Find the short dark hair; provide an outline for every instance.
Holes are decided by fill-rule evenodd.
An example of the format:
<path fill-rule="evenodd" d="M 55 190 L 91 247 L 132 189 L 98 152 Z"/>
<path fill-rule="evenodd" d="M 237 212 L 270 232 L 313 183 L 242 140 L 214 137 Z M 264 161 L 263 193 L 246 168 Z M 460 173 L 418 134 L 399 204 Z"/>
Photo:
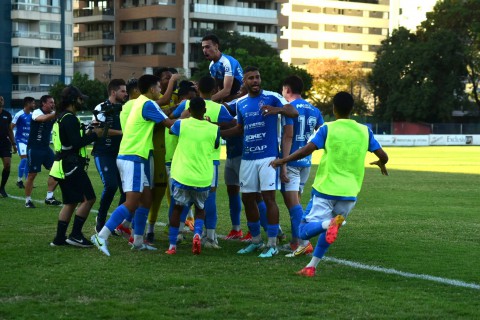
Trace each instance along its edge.
<path fill-rule="evenodd" d="M 301 94 L 303 90 L 303 80 L 299 77 L 295 75 L 290 75 L 283 81 L 282 86 L 287 86 L 291 89 L 292 93 L 297 94 Z"/>
<path fill-rule="evenodd" d="M 178 70 L 176 68 L 172 67 L 168 67 L 168 70 L 173 74 L 178 74 Z"/>
<path fill-rule="evenodd" d="M 40 99 L 40 100 L 42 104 L 47 102 L 47 100 L 53 98 L 51 95 L 43 95 Z"/>
<path fill-rule="evenodd" d="M 29 96 L 25 97 L 24 96 L 23 102 L 23 106 L 24 106 L 30 103 L 35 101 L 35 99 L 33 97 Z"/>
<path fill-rule="evenodd" d="M 159 78 L 161 79 L 162 75 L 164 72 L 168 72 L 172 73 L 173 72 L 169 69 L 171 68 L 165 67 L 157 67 L 159 68 L 154 68 L 153 74 Z"/>
<path fill-rule="evenodd" d="M 160 78 L 154 75 L 153 75 L 146 74 L 141 76 L 138 80 L 138 88 L 141 94 L 144 94 L 148 92 L 150 88 L 156 85 L 160 80 Z"/>
<path fill-rule="evenodd" d="M 204 76 L 198 80 L 198 90 L 202 93 L 206 93 L 206 94 L 210 93 L 215 89 L 216 85 L 216 80 L 212 77 L 210 75 Z"/>
<path fill-rule="evenodd" d="M 204 36 L 201 41 L 203 42 L 204 41 L 209 41 L 209 40 L 218 45 L 220 45 L 219 38 L 214 34 L 208 34 Z"/>
<path fill-rule="evenodd" d="M 335 110 L 339 115 L 344 116 L 348 116 L 351 112 L 353 108 L 354 102 L 354 100 L 351 94 L 347 92 L 343 91 L 342 92 L 338 92 L 333 98 L 333 103 Z"/>
<path fill-rule="evenodd" d="M 248 66 L 242 71 L 244 71 L 243 73 L 245 74 L 249 72 L 258 71 L 259 71 L 259 68 L 255 66 Z"/>
<path fill-rule="evenodd" d="M 188 93 L 192 92 L 197 93 L 194 83 L 190 81 L 184 80 L 183 80 L 179 83 L 178 88 L 179 88 L 177 93 L 179 97 L 184 97 L 188 95 Z"/>
<path fill-rule="evenodd" d="M 127 93 L 130 95 L 133 91 L 133 90 L 138 88 L 138 79 L 134 78 L 132 78 L 127 81 L 126 86 Z"/>
<path fill-rule="evenodd" d="M 120 89 L 120 86 L 125 86 L 126 84 L 124 80 L 122 79 L 113 79 L 109 82 L 108 86 L 107 91 L 108 89 L 108 95 L 110 95 L 111 90 L 116 91 Z"/>
<path fill-rule="evenodd" d="M 60 97 L 60 102 L 58 103 L 57 112 L 59 114 L 63 112 L 69 105 L 73 104 L 78 100 L 76 99 L 80 98 L 83 100 L 87 99 L 88 97 L 81 92 L 77 87 L 71 85 L 67 85 L 62 91 Z M 49 96 L 42 96 L 41 101 L 44 97 L 48 97 L 45 100 L 45 103 Z"/>
<path fill-rule="evenodd" d="M 195 97 L 190 100 L 190 105 L 189 107 L 191 112 L 198 115 L 200 113 L 205 109 L 206 105 L 204 99 L 200 97 Z"/>

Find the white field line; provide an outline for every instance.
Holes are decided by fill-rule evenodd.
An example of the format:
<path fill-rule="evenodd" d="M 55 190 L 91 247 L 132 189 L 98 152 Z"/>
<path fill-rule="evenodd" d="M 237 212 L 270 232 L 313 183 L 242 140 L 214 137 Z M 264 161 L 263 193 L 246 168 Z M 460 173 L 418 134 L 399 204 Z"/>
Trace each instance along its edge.
<path fill-rule="evenodd" d="M 324 257 L 322 260 L 344 265 L 354 268 L 378 272 L 382 273 L 395 275 L 407 278 L 411 278 L 430 281 L 449 285 L 459 287 L 469 288 L 471 289 L 480 290 L 480 284 L 470 283 L 458 280 L 439 277 L 423 274 L 417 274 L 406 272 L 401 271 L 394 269 L 368 265 L 356 262 L 340 259 L 329 257 Z M 25 201 L 25 197 L 21 197 L 13 196 L 9 195 L 9 198 Z M 157 222 L 156 225 L 161 226 L 166 226 L 166 223 L 162 222 Z M 39 203 L 43 203 L 44 201 L 31 199 L 33 201 Z M 93 212 L 98 213 L 98 210 L 90 210 Z M 221 235 L 218 235 L 219 238 L 225 238 Z"/>

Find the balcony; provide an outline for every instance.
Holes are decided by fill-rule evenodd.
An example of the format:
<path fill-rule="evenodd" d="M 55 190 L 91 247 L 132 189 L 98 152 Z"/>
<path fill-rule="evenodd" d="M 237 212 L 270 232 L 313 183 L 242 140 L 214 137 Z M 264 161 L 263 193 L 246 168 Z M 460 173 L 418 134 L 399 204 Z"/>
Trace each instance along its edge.
<path fill-rule="evenodd" d="M 37 74 L 61 74 L 61 59 L 52 59 L 33 57 L 12 57 L 12 65 L 11 69 L 12 73 Z"/>
<path fill-rule="evenodd" d="M 32 32 L 20 31 L 13 31 L 12 34 L 12 38 L 26 38 L 33 39 L 52 40 L 56 40 L 60 41 L 61 39 L 61 34 L 59 33 Z"/>
<path fill-rule="evenodd" d="M 190 5 L 190 18 L 194 19 L 228 21 L 235 21 L 241 23 L 257 23 L 260 21 L 264 24 L 278 25 L 278 14 L 276 10 L 246 8 L 231 6 L 200 4 L 195 3 Z"/>
<path fill-rule="evenodd" d="M 114 61 L 114 55 L 90 55 L 88 56 L 75 56 L 74 58 L 74 62 L 97 61 L 102 61 L 106 62 L 110 61 Z"/>
<path fill-rule="evenodd" d="M 12 64 L 31 65 L 41 65 L 60 66 L 61 64 L 61 59 L 49 59 L 33 57 L 16 57 L 12 58 Z"/>
<path fill-rule="evenodd" d="M 74 33 L 74 38 L 75 46 L 89 47 L 94 46 L 115 46 L 115 39 L 113 31 L 89 31 L 87 32 Z"/>
<path fill-rule="evenodd" d="M 114 12 L 113 8 L 85 8 L 81 9 L 74 9 L 73 11 L 74 23 L 86 23 L 104 21 L 109 21 L 113 22 L 115 19 Z"/>
<path fill-rule="evenodd" d="M 261 39 L 265 41 L 270 45 L 275 48 L 277 48 L 278 47 L 277 34 L 271 33 L 267 33 L 249 32 L 245 32 L 241 31 L 240 34 L 244 36 L 249 36 Z"/>
<path fill-rule="evenodd" d="M 31 3 L 18 2 L 14 2 L 11 6 L 11 10 L 14 11 L 24 11 L 33 12 L 50 13 L 54 13 L 58 14 L 61 12 L 61 8 L 56 6 L 49 6 Z"/>

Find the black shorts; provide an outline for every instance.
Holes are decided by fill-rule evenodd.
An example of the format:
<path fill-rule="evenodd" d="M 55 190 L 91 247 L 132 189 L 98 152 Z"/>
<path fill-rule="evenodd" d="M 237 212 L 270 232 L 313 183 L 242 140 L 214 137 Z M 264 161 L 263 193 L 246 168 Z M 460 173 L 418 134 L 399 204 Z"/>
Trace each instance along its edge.
<path fill-rule="evenodd" d="M 12 156 L 12 150 L 11 146 L 0 146 L 0 158 L 11 158 Z"/>
<path fill-rule="evenodd" d="M 41 172 L 42 165 L 48 170 L 50 170 L 53 164 L 55 156 L 53 150 L 48 147 L 27 147 L 27 153 L 29 169 L 29 172 L 36 173 Z"/>
<path fill-rule="evenodd" d="M 91 182 L 86 172 L 81 169 L 77 169 L 69 176 L 62 180 L 58 180 L 59 184 L 62 194 L 62 200 L 64 204 L 71 204 L 80 203 L 86 200 L 91 200 L 96 198 L 94 190 Z"/>

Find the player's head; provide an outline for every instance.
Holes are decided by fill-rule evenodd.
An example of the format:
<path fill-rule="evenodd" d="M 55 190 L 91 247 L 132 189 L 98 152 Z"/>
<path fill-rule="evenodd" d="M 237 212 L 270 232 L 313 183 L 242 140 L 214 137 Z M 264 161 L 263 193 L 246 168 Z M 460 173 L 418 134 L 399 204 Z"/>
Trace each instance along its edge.
<path fill-rule="evenodd" d="M 125 99 L 127 95 L 126 84 L 124 80 L 122 79 L 113 79 L 109 82 L 107 90 L 108 90 L 109 95 L 109 99 L 110 98 L 114 100 L 110 102 L 117 103 L 122 103 Z"/>
<path fill-rule="evenodd" d="M 41 107 L 44 112 L 52 112 L 54 109 L 55 105 L 54 98 L 50 95 L 43 95 L 40 99 Z"/>
<path fill-rule="evenodd" d="M 347 92 L 342 91 L 336 94 L 333 99 L 333 109 L 334 113 L 337 117 L 344 118 L 348 118 L 353 109 L 354 101 L 352 95 Z"/>
<path fill-rule="evenodd" d="M 260 72 L 258 68 L 259 67 L 252 66 L 248 66 L 244 69 L 244 73 L 243 82 L 245 88 L 249 94 L 257 94 L 260 92 L 261 88 L 261 81 Z"/>
<path fill-rule="evenodd" d="M 140 94 L 140 92 L 138 88 L 138 79 L 134 78 L 132 78 L 128 80 L 126 84 L 126 89 L 129 99 L 137 99 Z"/>
<path fill-rule="evenodd" d="M 221 54 L 219 50 L 219 40 L 217 36 L 213 34 L 208 34 L 202 38 L 202 50 L 204 55 L 207 60 L 212 61 L 212 60 L 217 61 L 220 57 Z"/>
<path fill-rule="evenodd" d="M 206 111 L 206 105 L 204 99 L 200 97 L 194 97 L 194 98 L 190 100 L 190 106 L 189 108 L 191 116 L 197 119 L 203 119 Z"/>
<path fill-rule="evenodd" d="M 60 102 L 58 108 L 58 113 L 62 113 L 68 108 L 73 106 L 76 109 L 72 111 L 80 110 L 83 108 L 84 102 L 88 97 L 81 92 L 77 87 L 70 85 L 62 90 L 60 97 Z M 41 99 L 43 105 L 43 101 L 42 99 L 47 96 L 43 96 Z"/>
<path fill-rule="evenodd" d="M 25 110 L 29 112 L 33 111 L 35 108 L 35 99 L 33 97 L 27 96 L 28 97 L 24 97 L 23 101 L 23 105 L 24 109 Z"/>
<path fill-rule="evenodd" d="M 157 98 L 160 92 L 160 80 L 157 76 L 153 75 L 145 74 L 147 75 L 142 75 L 138 80 L 138 88 L 141 94 L 146 96 L 151 99 L 153 98 Z"/>
<path fill-rule="evenodd" d="M 216 88 L 216 80 L 212 77 L 210 75 L 206 75 L 199 79 L 198 84 L 198 88 L 199 92 L 205 95 L 209 95 L 213 94 Z"/>
<path fill-rule="evenodd" d="M 172 76 L 172 72 L 170 68 L 164 67 L 160 68 L 158 68 L 154 70 L 154 75 L 158 77 L 160 80 L 160 86 L 162 90 L 162 92 L 165 92 L 168 86 L 168 84 Z"/>
<path fill-rule="evenodd" d="M 178 96 L 180 101 L 185 100 L 185 99 L 189 100 L 197 96 L 197 91 L 193 82 L 185 80 L 184 80 L 179 83 Z"/>
<path fill-rule="evenodd" d="M 295 75 L 290 75 L 292 76 L 289 76 L 285 79 L 284 80 L 282 84 L 282 95 L 286 98 L 291 95 L 299 95 L 302 93 L 303 89 L 303 80 L 299 77 Z"/>

